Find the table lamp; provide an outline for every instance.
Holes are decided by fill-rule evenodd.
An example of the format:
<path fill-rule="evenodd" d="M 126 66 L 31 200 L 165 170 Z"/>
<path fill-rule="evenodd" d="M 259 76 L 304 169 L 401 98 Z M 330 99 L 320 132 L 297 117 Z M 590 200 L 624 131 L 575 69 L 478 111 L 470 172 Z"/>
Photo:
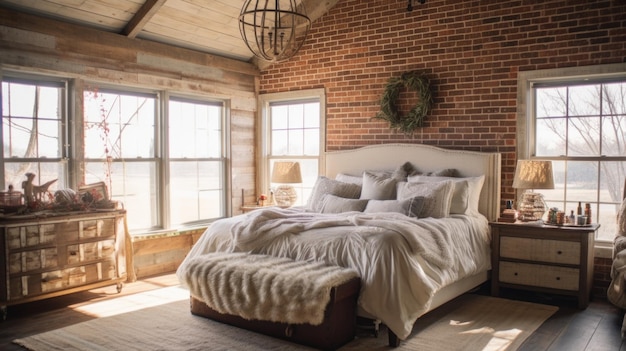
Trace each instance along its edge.
<path fill-rule="evenodd" d="M 513 182 L 513 188 L 524 189 L 518 206 L 519 218 L 523 221 L 536 221 L 541 220 L 546 211 L 547 207 L 542 194 L 532 191 L 535 189 L 554 189 L 554 185 L 552 165 L 552 161 L 528 160 L 518 160 L 515 174 Z"/>
<path fill-rule="evenodd" d="M 292 206 L 297 199 L 297 194 L 295 188 L 289 184 L 300 183 L 303 181 L 302 180 L 299 162 L 283 161 L 276 161 L 273 166 L 271 181 L 273 183 L 279 184 L 275 189 L 274 196 L 277 206 L 284 208 Z"/>

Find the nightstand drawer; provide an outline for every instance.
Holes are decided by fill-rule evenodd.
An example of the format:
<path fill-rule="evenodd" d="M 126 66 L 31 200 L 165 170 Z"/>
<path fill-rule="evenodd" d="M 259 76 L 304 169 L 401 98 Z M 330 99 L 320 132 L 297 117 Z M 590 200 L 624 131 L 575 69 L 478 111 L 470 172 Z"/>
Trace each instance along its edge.
<path fill-rule="evenodd" d="M 500 257 L 552 263 L 569 264 L 577 265 L 580 264 L 581 250 L 581 242 L 550 240 L 503 236 L 500 239 Z"/>
<path fill-rule="evenodd" d="M 530 286 L 550 288 L 564 290 L 577 291 L 579 288 L 580 270 L 575 268 L 560 267 L 554 266 L 530 264 L 510 262 L 500 262 L 499 281 L 502 283 L 507 283 Z"/>

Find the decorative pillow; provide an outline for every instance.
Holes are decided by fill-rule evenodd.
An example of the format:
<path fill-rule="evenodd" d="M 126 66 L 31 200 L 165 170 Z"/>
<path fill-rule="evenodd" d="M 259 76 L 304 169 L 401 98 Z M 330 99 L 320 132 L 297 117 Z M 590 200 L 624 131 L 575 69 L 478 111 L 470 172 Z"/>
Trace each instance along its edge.
<path fill-rule="evenodd" d="M 458 170 L 451 168 L 447 169 L 444 169 L 436 171 L 427 172 L 423 173 L 416 170 L 408 174 L 408 177 L 421 175 L 422 176 L 431 176 L 452 177 L 458 177 L 459 175 Z"/>
<path fill-rule="evenodd" d="M 363 177 L 361 176 L 356 176 L 342 173 L 338 173 L 335 178 L 335 180 L 342 182 L 353 184 L 362 185 L 363 181 Z"/>
<path fill-rule="evenodd" d="M 320 211 L 322 213 L 339 213 L 352 211 L 356 211 L 363 212 L 363 211 L 368 203 L 368 199 L 354 199 L 344 198 L 329 194 L 325 194 L 322 199 L 322 205 Z"/>
<path fill-rule="evenodd" d="M 622 203 L 620 210 L 619 210 L 617 219 L 618 233 L 619 236 L 626 236 L 626 198 L 625 198 Z"/>
<path fill-rule="evenodd" d="M 396 179 L 392 178 L 377 176 L 369 172 L 363 172 L 363 183 L 360 198 L 363 199 L 369 199 L 384 200 L 395 199 L 396 195 Z"/>
<path fill-rule="evenodd" d="M 424 205 L 424 197 L 419 196 L 402 200 L 369 200 L 364 211 L 365 213 L 378 212 L 395 212 L 403 214 L 410 217 L 418 217 Z"/>
<path fill-rule="evenodd" d="M 424 196 L 424 204 L 419 216 L 421 218 L 428 217 L 439 218 L 448 217 L 450 213 L 450 209 L 453 187 L 453 183 L 450 179 L 438 182 L 420 183 L 399 182 L 397 188 L 398 200 L 406 199 L 417 196 Z"/>
<path fill-rule="evenodd" d="M 361 191 L 361 186 L 356 184 L 352 184 L 336 181 L 323 176 L 319 176 L 313 188 L 310 196 L 305 207 L 308 211 L 320 212 L 322 205 L 322 197 L 327 194 L 335 195 L 344 198 L 358 199 Z"/>
<path fill-rule="evenodd" d="M 439 182 L 445 180 L 452 180 L 454 183 L 453 195 L 452 196 L 450 212 L 452 214 L 477 214 L 480 195 L 484 181 L 484 176 L 459 178 L 453 177 L 429 176 L 421 176 L 408 176 L 408 182 L 419 182 L 423 183 L 428 182 Z"/>

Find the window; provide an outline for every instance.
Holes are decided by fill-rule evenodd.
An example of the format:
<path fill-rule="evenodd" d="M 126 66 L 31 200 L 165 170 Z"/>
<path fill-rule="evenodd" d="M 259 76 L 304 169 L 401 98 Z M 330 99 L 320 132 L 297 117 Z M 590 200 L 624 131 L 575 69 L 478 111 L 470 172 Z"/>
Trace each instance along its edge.
<path fill-rule="evenodd" d="M 217 218 L 225 216 L 225 162 L 223 142 L 224 128 L 223 108 L 221 103 L 213 103 L 175 98 L 171 98 L 169 102 L 169 152 L 170 202 L 176 205 L 170 207 L 171 224 L 176 225 L 212 218 Z"/>
<path fill-rule="evenodd" d="M 84 183 L 88 184 L 101 181 L 105 182 L 109 190 L 111 199 L 120 201 L 128 211 L 132 211 L 133 216 L 128 216 L 129 229 L 146 229 L 159 228 L 162 223 L 158 210 L 161 199 L 159 195 L 160 185 L 159 171 L 160 160 L 157 156 L 158 145 L 156 136 L 157 106 L 158 98 L 156 94 L 146 94 L 107 90 L 92 89 L 84 91 L 84 154 L 85 160 Z"/>
<path fill-rule="evenodd" d="M 42 184 L 56 180 L 48 189 L 52 190 L 66 187 L 68 181 L 67 176 L 68 172 L 66 158 L 67 152 L 65 148 L 67 138 L 66 93 L 66 82 L 62 81 L 42 80 L 5 76 L 2 82 L 2 140 L 3 180 L 2 189 L 8 189 L 11 185 L 15 191 L 22 191 L 21 185 L 25 178 L 25 173 L 35 173 L 34 184 Z"/>
<path fill-rule="evenodd" d="M 121 202 L 128 213 L 128 227 L 133 232 L 143 232 L 199 224 L 229 215 L 227 192 L 227 126 L 225 102 L 194 96 L 176 96 L 171 92 L 93 84 L 82 90 L 76 89 L 87 84 L 75 84 L 71 81 L 12 72 L 3 72 L 0 111 L 2 115 L 2 181 L 1 188 L 22 192 L 21 186 L 27 172 L 36 174 L 33 184 L 44 184 L 49 181 L 55 181 L 49 188 L 51 194 L 60 189 L 75 189 L 84 184 L 104 182 L 112 199 Z M 67 109 L 69 96 L 82 97 L 82 110 Z"/>
<path fill-rule="evenodd" d="M 532 158 L 552 160 L 555 180 L 555 190 L 541 190 L 549 207 L 556 207 L 569 213 L 577 207 L 580 201 L 584 207 L 588 202 L 592 209 L 592 220 L 601 224 L 597 240 L 602 241 L 612 241 L 616 231 L 615 219 L 622 195 L 622 186 L 626 177 L 626 74 L 604 74 L 591 72 L 582 76 L 578 71 L 575 77 L 567 76 L 568 71 L 563 71 L 565 75 L 546 78 L 528 79 L 529 102 L 528 124 L 522 130 L 528 134 L 524 148 L 520 148 L 520 158 Z"/>
<path fill-rule="evenodd" d="M 264 167 L 261 171 L 263 180 L 264 188 L 271 189 L 280 184 L 270 183 L 272 166 L 277 161 L 296 161 L 300 163 L 302 178 L 302 184 L 293 184 L 298 195 L 295 205 L 304 205 L 319 175 L 323 173 L 324 130 L 324 93 L 322 89 L 280 94 L 269 94 L 260 97 L 261 107 L 264 114 L 264 122 L 263 147 L 265 158 Z"/>

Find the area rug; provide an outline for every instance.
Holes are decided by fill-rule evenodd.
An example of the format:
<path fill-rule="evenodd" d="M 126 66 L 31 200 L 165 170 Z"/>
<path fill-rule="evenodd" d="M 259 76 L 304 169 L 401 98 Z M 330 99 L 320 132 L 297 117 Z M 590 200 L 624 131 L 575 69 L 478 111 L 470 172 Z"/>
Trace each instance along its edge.
<path fill-rule="evenodd" d="M 271 350 L 276 351 L 313 350 L 307 347 L 219 323 L 190 313 L 186 290 L 176 287 L 169 287 L 166 295 L 172 298 L 166 303 L 158 305 L 152 304 L 131 312 L 99 318 L 13 341 L 31 351 L 81 350 L 95 351 L 198 350 Z M 395 350 L 515 350 L 547 319 L 556 311 L 557 307 L 471 294 L 467 294 L 451 302 L 441 315 L 437 317 L 437 311 L 429 315 L 432 322 L 418 323 L 412 335 Z M 382 328 L 377 338 L 372 335 L 360 332 L 357 338 L 340 349 L 348 351 L 365 350 L 388 350 L 386 329 Z M 141 300 L 141 294 L 136 294 L 135 300 Z"/>

